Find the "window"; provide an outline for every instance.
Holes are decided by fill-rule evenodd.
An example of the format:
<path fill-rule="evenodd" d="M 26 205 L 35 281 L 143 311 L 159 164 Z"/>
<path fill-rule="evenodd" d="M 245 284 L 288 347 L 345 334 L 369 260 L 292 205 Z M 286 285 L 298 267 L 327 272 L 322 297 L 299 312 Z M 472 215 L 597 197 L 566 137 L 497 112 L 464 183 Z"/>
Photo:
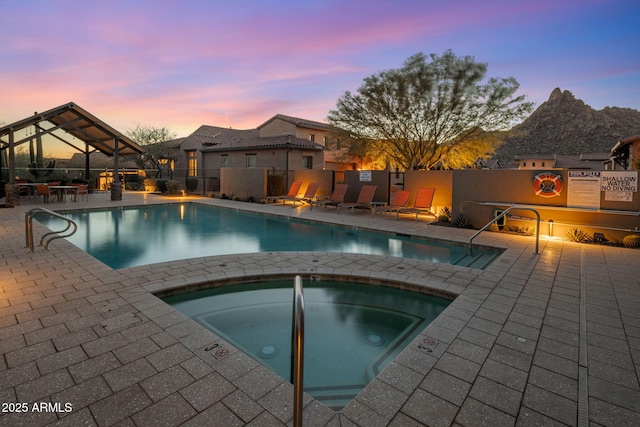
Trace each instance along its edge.
<path fill-rule="evenodd" d="M 188 176 L 197 176 L 198 174 L 197 153 L 196 149 L 191 151 L 187 151 Z"/>
<path fill-rule="evenodd" d="M 313 165 L 313 157 L 311 156 L 304 156 L 303 154 L 302 159 L 302 168 L 305 169 L 312 169 Z"/>
<path fill-rule="evenodd" d="M 222 154 L 220 160 L 220 167 L 223 168 L 228 167 L 228 155 L 226 154 Z"/>
<path fill-rule="evenodd" d="M 246 167 L 249 168 L 255 168 L 256 166 L 256 155 L 254 154 L 247 154 L 246 157 Z"/>
<path fill-rule="evenodd" d="M 315 141 L 315 136 L 314 134 L 310 134 L 309 136 L 309 140 L 313 142 Z"/>
<path fill-rule="evenodd" d="M 340 149 L 341 147 L 341 142 L 340 138 L 336 138 L 335 141 L 336 149 Z"/>
<path fill-rule="evenodd" d="M 536 167 L 536 163 L 534 162 L 532 162 L 532 167 Z"/>
<path fill-rule="evenodd" d="M 327 147 L 328 147 L 329 142 L 329 138 L 328 136 L 324 136 L 323 141 L 324 146 Z"/>

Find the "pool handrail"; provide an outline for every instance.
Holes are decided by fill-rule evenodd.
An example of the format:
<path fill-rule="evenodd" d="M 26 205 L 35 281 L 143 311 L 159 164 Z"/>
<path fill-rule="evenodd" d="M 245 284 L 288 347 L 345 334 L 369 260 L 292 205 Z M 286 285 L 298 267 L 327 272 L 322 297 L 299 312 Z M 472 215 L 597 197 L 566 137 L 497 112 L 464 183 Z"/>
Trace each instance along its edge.
<path fill-rule="evenodd" d="M 291 381 L 294 387 L 293 422 L 294 427 L 302 427 L 303 403 L 303 369 L 304 347 L 304 300 L 302 279 L 300 275 L 296 275 L 294 278 L 293 319 L 292 344 L 292 351 L 291 358 L 292 362 L 291 377 Z"/>
<path fill-rule="evenodd" d="M 56 239 L 68 237 L 74 234 L 77 230 L 77 224 L 72 220 L 51 210 L 42 207 L 38 207 L 32 209 L 25 213 L 25 231 L 26 245 L 32 253 L 34 251 L 33 232 L 33 218 L 39 214 L 46 214 L 63 220 L 67 222 L 66 228 L 58 231 L 53 231 L 43 234 L 38 245 L 43 246 L 46 251 L 50 242 Z M 62 234 L 67 232 L 72 227 L 74 229 L 66 234 Z"/>
<path fill-rule="evenodd" d="M 537 217 L 536 232 L 535 254 L 539 254 L 539 244 L 540 222 L 540 215 L 538 211 L 532 208 L 513 205 L 506 209 L 501 213 L 494 218 L 483 227 L 474 234 L 469 240 L 469 256 L 472 257 L 473 253 L 472 240 L 484 231 L 492 224 L 496 222 L 505 216 L 509 211 L 517 209 L 531 211 L 535 213 Z"/>

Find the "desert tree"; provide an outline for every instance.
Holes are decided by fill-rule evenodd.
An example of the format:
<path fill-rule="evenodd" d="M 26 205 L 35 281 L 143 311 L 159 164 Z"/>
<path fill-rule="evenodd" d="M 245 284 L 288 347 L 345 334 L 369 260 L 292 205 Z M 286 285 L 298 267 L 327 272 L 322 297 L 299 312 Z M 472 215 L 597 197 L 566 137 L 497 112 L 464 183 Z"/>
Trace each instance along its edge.
<path fill-rule="evenodd" d="M 420 52 L 407 59 L 401 68 L 383 71 L 366 78 L 355 94 L 348 91 L 337 101 L 336 109 L 329 111 L 328 118 L 338 136 L 350 146 L 351 154 L 381 159 L 402 169 L 460 168 L 471 165 L 479 158 L 487 157 L 493 153 L 508 129 L 531 112 L 534 104 L 524 101 L 524 95 L 515 96 L 520 84 L 513 78 L 485 78 L 488 64 L 476 62 L 472 56 L 458 57 L 450 50 L 439 56 L 433 53 L 428 57 Z"/>
<path fill-rule="evenodd" d="M 176 150 L 172 150 L 170 141 L 176 138 L 176 135 L 165 127 L 157 127 L 141 126 L 139 123 L 135 128 L 126 131 L 127 136 L 145 149 L 145 153 L 137 156 L 135 160 L 138 167 L 144 170 L 153 169 L 159 178 L 162 170 L 162 164 L 177 160 L 178 154 Z"/>

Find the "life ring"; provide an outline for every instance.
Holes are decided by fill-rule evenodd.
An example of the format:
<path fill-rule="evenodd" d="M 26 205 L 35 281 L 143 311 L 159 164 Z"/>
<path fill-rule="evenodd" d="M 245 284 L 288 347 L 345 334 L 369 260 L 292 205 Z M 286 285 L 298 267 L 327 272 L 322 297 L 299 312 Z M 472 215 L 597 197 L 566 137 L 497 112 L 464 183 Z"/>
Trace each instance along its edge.
<path fill-rule="evenodd" d="M 542 173 L 535 176 L 533 184 L 534 188 L 535 194 L 542 197 L 552 197 L 559 196 L 562 190 L 563 186 L 562 179 L 561 175 L 558 175 L 550 173 Z"/>

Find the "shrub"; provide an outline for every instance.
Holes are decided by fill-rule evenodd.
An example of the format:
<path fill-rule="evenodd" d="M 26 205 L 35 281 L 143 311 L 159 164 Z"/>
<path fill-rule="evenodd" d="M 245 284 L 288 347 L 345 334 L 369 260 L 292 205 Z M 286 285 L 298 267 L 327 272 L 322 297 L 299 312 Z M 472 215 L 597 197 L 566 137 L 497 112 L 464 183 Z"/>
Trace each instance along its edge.
<path fill-rule="evenodd" d="M 240 201 L 240 197 L 238 196 L 233 196 L 232 199 L 234 201 Z"/>
<path fill-rule="evenodd" d="M 452 217 L 452 213 L 449 208 L 445 206 L 445 207 L 441 208 L 437 216 L 437 221 L 443 223 L 448 223 L 450 222 Z"/>
<path fill-rule="evenodd" d="M 139 183 L 135 182 L 127 182 L 125 185 L 125 190 L 130 191 L 138 191 L 140 188 Z"/>
<path fill-rule="evenodd" d="M 590 235 L 582 230 L 577 228 L 573 228 L 568 231 L 567 230 L 566 236 L 568 240 L 578 243 L 588 243 L 592 241 L 592 239 Z"/>
<path fill-rule="evenodd" d="M 470 220 L 467 216 L 461 213 L 458 216 L 453 223 L 453 226 L 457 228 L 461 228 L 470 229 L 474 228 L 473 225 Z"/>
<path fill-rule="evenodd" d="M 151 178 L 145 178 L 143 182 L 144 187 L 145 191 L 152 192 L 158 191 L 156 180 Z"/>
<path fill-rule="evenodd" d="M 447 216 L 450 220 L 452 217 L 452 213 L 448 206 L 444 206 L 446 207 L 441 208 L 438 213 L 438 216 Z"/>
<path fill-rule="evenodd" d="M 169 180 L 163 179 L 157 179 L 156 182 L 157 191 L 161 192 L 162 193 L 166 193 L 167 191 L 167 181 Z"/>
<path fill-rule="evenodd" d="M 631 248 L 640 248 L 640 235 L 635 234 L 633 235 L 628 235 L 624 237 L 622 242 L 624 247 Z"/>
<path fill-rule="evenodd" d="M 186 190 L 189 192 L 195 192 L 198 186 L 198 178 L 196 177 L 188 177 L 187 176 L 185 186 L 186 184 Z"/>
<path fill-rule="evenodd" d="M 179 181 L 173 180 L 167 180 L 165 185 L 166 187 L 166 192 L 169 194 L 178 194 L 180 191 L 180 185 Z"/>

